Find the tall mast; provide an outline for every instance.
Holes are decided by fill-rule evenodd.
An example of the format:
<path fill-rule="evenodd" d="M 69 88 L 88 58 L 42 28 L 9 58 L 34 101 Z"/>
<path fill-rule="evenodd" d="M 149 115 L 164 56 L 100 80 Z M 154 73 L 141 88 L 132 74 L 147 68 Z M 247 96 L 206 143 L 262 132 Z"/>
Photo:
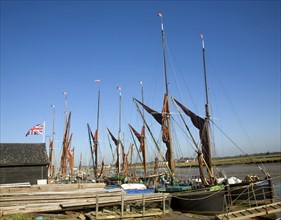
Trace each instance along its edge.
<path fill-rule="evenodd" d="M 208 91 L 207 78 L 206 69 L 205 52 L 205 48 L 203 34 L 200 34 L 201 39 L 202 43 L 203 64 L 204 70 L 204 74 L 205 92 L 205 96 L 206 100 L 205 109 L 206 119 L 205 117 L 206 124 L 205 122 L 207 136 L 206 138 L 208 143 L 208 146 L 203 153 L 205 158 L 205 160 L 210 170 L 211 174 L 212 175 L 213 175 L 212 160 L 211 162 L 212 157 L 211 152 L 210 131 L 210 115 L 209 110 Z"/>
<path fill-rule="evenodd" d="M 54 129 L 55 113 L 55 105 L 51 105 L 52 109 L 52 137 L 51 142 L 49 148 L 49 158 L 50 162 L 49 167 L 49 176 L 52 177 L 54 171 L 53 168 L 53 156 L 54 140 Z"/>
<path fill-rule="evenodd" d="M 166 58 L 165 41 L 165 37 L 163 21 L 163 17 L 162 13 L 159 12 L 158 15 L 160 17 L 161 21 L 161 30 L 162 40 L 163 58 L 163 64 L 165 79 L 166 94 L 168 99 L 167 104 L 166 120 L 168 129 L 169 140 L 168 151 L 169 156 L 168 161 L 169 166 L 172 174 L 175 170 L 175 167 L 172 150 L 172 140 L 170 122 L 170 114 L 169 101 L 168 84 L 168 80 L 166 66 Z M 172 176 L 171 178 L 173 178 Z"/>
<path fill-rule="evenodd" d="M 96 135 L 94 142 L 96 143 L 94 143 L 96 147 L 94 154 L 95 152 L 95 166 L 94 170 L 95 178 L 97 178 L 97 174 L 98 162 L 98 137 L 99 123 L 99 119 L 100 103 L 100 80 L 96 80 L 94 81 L 98 83 L 98 102 L 97 119 L 97 127 L 95 135 Z"/>
<path fill-rule="evenodd" d="M 121 169 L 120 155 L 121 145 L 121 134 L 122 136 L 121 131 L 121 109 L 122 111 L 121 106 L 122 106 L 121 104 L 122 100 L 121 87 L 119 86 L 118 85 L 117 90 L 121 91 L 119 93 L 119 123 L 118 138 L 118 144 L 117 149 L 118 155 L 117 155 L 119 163 L 118 164 L 118 176 L 120 175 Z M 124 153 L 123 151 L 122 154 Z"/>
<path fill-rule="evenodd" d="M 146 156 L 145 141 L 145 136 L 144 134 L 146 133 L 141 134 L 144 135 L 143 138 L 143 146 L 144 144 L 143 148 L 145 149 L 142 149 L 143 158 L 144 174 L 146 177 L 147 173 L 146 160 Z M 141 89 L 142 99 L 142 103 L 144 103 L 144 94 L 143 85 L 142 81 L 140 81 Z M 143 120 L 143 123 L 142 130 L 145 130 L 145 123 Z M 143 114 L 144 116 L 144 108 L 142 108 Z"/>

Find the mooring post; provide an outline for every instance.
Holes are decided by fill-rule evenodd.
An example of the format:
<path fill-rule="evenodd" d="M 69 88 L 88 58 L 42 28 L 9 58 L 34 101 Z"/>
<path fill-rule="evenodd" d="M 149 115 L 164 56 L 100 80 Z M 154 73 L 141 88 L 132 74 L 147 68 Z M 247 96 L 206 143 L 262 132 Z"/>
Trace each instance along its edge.
<path fill-rule="evenodd" d="M 165 215 L 165 195 L 166 194 L 162 193 L 163 198 L 162 203 L 163 201 L 163 215 Z"/>
<path fill-rule="evenodd" d="M 143 205 L 142 215 L 144 218 L 145 210 L 145 194 L 142 194 L 142 207 Z"/>
<path fill-rule="evenodd" d="M 121 197 L 121 219 L 123 219 L 124 213 L 124 195 L 122 192 Z"/>
<path fill-rule="evenodd" d="M 98 214 L 99 204 L 99 194 L 97 194 L 96 197 L 96 208 L 95 212 L 96 220 L 98 218 Z"/>

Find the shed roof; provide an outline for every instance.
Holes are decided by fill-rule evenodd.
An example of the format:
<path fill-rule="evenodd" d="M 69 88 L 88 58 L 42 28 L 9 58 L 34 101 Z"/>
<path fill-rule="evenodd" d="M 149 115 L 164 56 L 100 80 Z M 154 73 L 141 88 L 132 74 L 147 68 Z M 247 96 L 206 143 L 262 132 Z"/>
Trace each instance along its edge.
<path fill-rule="evenodd" d="M 0 143 L 0 166 L 12 166 L 33 165 L 47 165 L 49 162 L 47 153 L 45 143 Z"/>

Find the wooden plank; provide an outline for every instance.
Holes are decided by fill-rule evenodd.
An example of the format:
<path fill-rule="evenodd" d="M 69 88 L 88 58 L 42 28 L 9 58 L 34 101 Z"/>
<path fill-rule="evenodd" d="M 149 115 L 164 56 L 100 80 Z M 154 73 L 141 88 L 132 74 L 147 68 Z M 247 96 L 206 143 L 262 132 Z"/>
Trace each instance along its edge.
<path fill-rule="evenodd" d="M 0 190 L 1 194 L 8 193 L 6 194 L 17 193 L 23 192 L 24 193 L 45 192 L 59 192 L 76 190 L 81 189 L 79 190 L 88 189 L 96 189 L 100 188 L 100 189 L 105 187 L 105 184 L 103 183 L 87 183 L 83 184 L 54 184 L 38 185 L 34 185 L 27 187 L 9 187 L 1 187 L 0 185 Z"/>
<path fill-rule="evenodd" d="M 236 220 L 241 219 L 247 219 L 251 218 L 265 215 L 269 214 L 280 213 L 281 211 L 281 202 L 276 202 L 278 203 L 273 203 L 265 205 L 255 207 L 243 210 L 228 213 L 219 215 L 216 217 L 219 219 L 223 219 L 227 217 L 227 219 L 233 219 L 235 218 Z M 244 216 L 239 216 L 238 212 L 239 213 L 242 213 L 243 211 Z M 267 207 L 271 207 L 270 209 Z"/>
<path fill-rule="evenodd" d="M 142 194 L 129 195 L 121 191 L 103 190 L 92 191 L 92 189 L 82 189 L 84 190 L 79 190 L 59 192 L 36 192 L 28 194 L 24 193 L 24 194 L 19 193 L 13 194 L 0 194 L 1 204 L 0 211 L 3 215 L 17 213 L 39 212 L 54 211 L 58 211 L 76 209 L 80 209 L 84 207 L 95 207 L 97 204 L 103 206 L 111 206 L 116 204 L 120 204 L 120 195 L 124 195 L 124 202 L 127 204 L 134 203 L 142 201 Z M 161 194 L 155 193 L 153 194 L 146 194 L 145 199 L 146 202 L 154 202 L 163 201 L 168 198 L 168 194 Z M 96 198 L 98 198 L 98 204 Z"/>

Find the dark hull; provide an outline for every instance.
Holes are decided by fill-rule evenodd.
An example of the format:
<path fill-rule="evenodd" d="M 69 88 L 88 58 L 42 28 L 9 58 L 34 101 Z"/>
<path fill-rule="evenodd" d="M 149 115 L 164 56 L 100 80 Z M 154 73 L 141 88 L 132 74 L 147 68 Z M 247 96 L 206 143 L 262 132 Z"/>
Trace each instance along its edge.
<path fill-rule="evenodd" d="M 230 185 L 231 197 L 233 204 L 237 201 L 242 201 L 240 200 L 247 201 L 251 200 L 256 201 L 260 201 L 260 202 L 273 199 L 273 194 L 272 185 L 270 180 L 263 180 L 265 181 L 261 181 L 251 184 L 242 184 Z"/>
<path fill-rule="evenodd" d="M 222 191 L 210 191 L 188 192 L 182 192 L 172 193 L 171 206 L 172 210 L 177 210 L 183 212 L 203 213 L 208 214 L 221 213 L 225 211 L 227 205 L 225 195 L 225 190 L 220 190 Z"/>

